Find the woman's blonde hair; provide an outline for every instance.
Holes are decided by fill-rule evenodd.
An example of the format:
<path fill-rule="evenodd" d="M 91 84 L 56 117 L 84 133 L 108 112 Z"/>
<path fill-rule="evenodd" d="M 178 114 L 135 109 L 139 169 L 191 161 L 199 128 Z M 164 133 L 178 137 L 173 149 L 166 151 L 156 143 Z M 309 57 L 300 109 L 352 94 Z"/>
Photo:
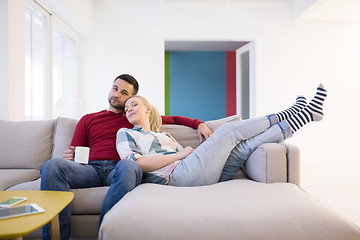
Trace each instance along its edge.
<path fill-rule="evenodd" d="M 144 97 L 139 95 L 135 95 L 130 98 L 136 97 L 140 99 L 142 99 L 141 100 L 145 106 L 147 106 L 151 108 L 151 113 L 150 111 L 149 119 L 150 127 L 151 131 L 159 131 L 161 126 L 162 126 L 162 121 L 161 116 L 156 108 L 148 102 L 148 100 Z"/>

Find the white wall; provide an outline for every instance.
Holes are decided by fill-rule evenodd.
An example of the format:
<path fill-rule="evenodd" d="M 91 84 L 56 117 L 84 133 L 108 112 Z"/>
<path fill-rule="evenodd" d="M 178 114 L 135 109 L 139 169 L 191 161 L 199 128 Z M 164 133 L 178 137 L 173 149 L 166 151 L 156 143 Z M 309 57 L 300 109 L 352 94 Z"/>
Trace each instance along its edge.
<path fill-rule="evenodd" d="M 92 26 L 93 0 L 75 0 L 77 1 L 69 0 L 37 0 L 42 6 L 52 13 L 54 13 L 76 31 L 81 34 L 89 34 L 92 30 Z"/>
<path fill-rule="evenodd" d="M 7 81 L 9 73 L 8 72 L 8 67 L 9 63 L 8 56 L 8 38 L 6 37 L 1 37 L 0 40 L 0 50 L 1 54 L 0 59 L 0 72 L 2 76 L 0 82 L 0 101 L 2 105 L 0 113 L 0 119 L 8 119 L 8 103 L 7 105 L 9 92 L 8 91 L 8 81 Z M 8 30 L 8 1 L 0 1 L 0 32 L 2 36 L 7 36 Z"/>
<path fill-rule="evenodd" d="M 0 3 L 0 13 L 1 17 L 0 32 L 0 43 L 1 47 L 0 62 L 0 71 L 1 75 L 0 86 L 0 119 L 23 120 L 25 111 L 24 108 L 24 95 L 25 57 L 25 0 L 9 1 L 11 0 L 2 0 Z"/>
<path fill-rule="evenodd" d="M 324 83 L 328 90 L 328 98 L 325 103 L 325 119 L 320 123 L 312 123 L 297 133 L 290 141 L 301 148 L 302 173 L 301 178 L 303 188 L 351 218 L 360 220 L 360 216 L 350 212 L 360 212 L 359 204 L 355 204 L 355 199 L 360 200 L 360 181 L 355 177 L 360 168 L 360 158 L 357 152 L 357 137 L 360 133 L 357 121 L 360 116 L 360 109 L 356 106 L 360 80 L 360 22 L 322 21 L 294 21 L 291 16 L 290 6 L 286 3 L 205 3 L 169 3 L 160 2 L 140 3 L 118 3 L 110 1 L 95 1 L 94 5 L 93 34 L 81 38 L 80 61 L 80 95 L 82 101 L 80 115 L 108 108 L 107 95 L 113 80 L 119 73 L 130 73 L 140 81 L 140 94 L 144 95 L 163 112 L 164 108 L 164 40 L 223 40 L 254 41 L 256 52 L 256 116 L 279 111 L 293 104 L 297 94 L 304 94 L 310 101 L 319 82 Z"/>

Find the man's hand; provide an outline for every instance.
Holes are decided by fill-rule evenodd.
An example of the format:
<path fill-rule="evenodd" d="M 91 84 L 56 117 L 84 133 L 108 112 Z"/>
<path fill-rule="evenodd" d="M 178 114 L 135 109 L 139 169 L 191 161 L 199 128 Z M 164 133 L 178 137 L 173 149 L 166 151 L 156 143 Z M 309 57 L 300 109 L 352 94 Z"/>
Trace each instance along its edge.
<path fill-rule="evenodd" d="M 75 147 L 74 146 L 70 146 L 69 149 L 65 150 L 63 155 L 62 158 L 69 160 L 74 160 L 75 151 Z"/>
<path fill-rule="evenodd" d="M 212 134 L 212 132 L 205 123 L 200 123 L 202 124 L 199 124 L 198 128 L 197 132 L 198 130 L 198 134 L 200 141 L 201 142 L 205 141 L 204 140 L 209 138 Z"/>

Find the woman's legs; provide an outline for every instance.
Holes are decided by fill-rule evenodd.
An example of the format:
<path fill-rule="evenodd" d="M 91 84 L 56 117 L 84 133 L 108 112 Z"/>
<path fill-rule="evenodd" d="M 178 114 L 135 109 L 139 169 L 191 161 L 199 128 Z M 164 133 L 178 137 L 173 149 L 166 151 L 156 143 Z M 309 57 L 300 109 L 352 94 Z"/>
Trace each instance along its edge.
<path fill-rule="evenodd" d="M 285 110 L 275 114 L 277 117 L 278 118 L 278 122 L 280 122 L 296 114 L 306 107 L 307 104 L 306 99 L 304 96 L 300 95 L 296 97 L 296 103 L 292 106 L 289 108 Z"/>
<path fill-rule="evenodd" d="M 245 146 L 249 144 L 245 141 L 235 146 L 235 147 L 231 152 L 225 164 L 223 169 L 219 180 L 220 182 L 230 180 L 234 175 L 238 173 L 242 166 L 243 166 L 250 155 L 255 149 L 251 149 Z M 306 99 L 303 95 L 297 96 L 295 104 L 283 111 L 268 116 L 270 121 L 270 126 L 273 126 L 275 124 L 293 116 L 302 110 L 307 104 Z M 286 136 L 288 133 L 283 132 Z"/>
<path fill-rule="evenodd" d="M 323 116 L 323 111 L 322 107 L 324 101 L 327 96 L 327 92 L 324 87 L 323 84 L 320 84 L 317 89 L 317 91 L 314 98 L 310 101 L 308 105 L 297 114 L 285 120 L 286 121 L 287 121 L 290 126 L 293 133 L 295 132 L 306 124 L 312 121 L 318 121 L 322 120 Z"/>
<path fill-rule="evenodd" d="M 276 114 L 268 116 L 271 122 L 272 123 L 277 120 L 281 122 L 280 125 L 286 132 L 289 127 L 291 128 L 291 132 L 293 133 L 302 126 L 304 126 L 307 122 L 312 121 L 320 121 L 323 116 L 323 111 L 322 106 L 327 94 L 326 90 L 322 84 L 320 84 L 317 89 L 316 95 L 308 105 L 306 105 L 306 99 L 302 96 L 298 96 L 296 102 L 293 106 L 286 110 Z M 224 167 L 219 181 L 226 181 L 231 179 L 240 169 L 243 166 L 250 155 L 244 152 L 244 147 L 242 144 L 238 144 L 232 151 L 226 162 Z"/>
<path fill-rule="evenodd" d="M 288 123 L 283 121 L 271 127 L 264 132 L 254 137 L 242 142 L 235 147 L 232 151 L 225 164 L 220 177 L 219 182 L 226 181 L 232 179 L 234 175 L 238 173 L 240 169 L 245 163 L 251 154 L 261 145 L 265 143 L 269 143 L 280 142 L 293 136 L 290 127 Z"/>
<path fill-rule="evenodd" d="M 253 137 L 263 132 L 270 127 L 270 120 L 266 117 L 259 117 L 257 118 L 234 122 L 224 124 L 217 129 L 210 138 L 209 138 L 197 148 L 190 155 L 177 165 L 170 177 L 169 185 L 184 186 L 206 185 L 218 182 L 221 172 L 228 157 L 232 149 L 241 142 Z"/>
<path fill-rule="evenodd" d="M 272 114 L 268 118 L 264 117 L 237 122 L 228 123 L 223 125 L 206 141 L 196 149 L 185 159 L 177 165 L 170 177 L 169 185 L 182 186 L 187 186 L 206 185 L 216 183 L 219 179 L 226 160 L 234 147 L 238 145 L 241 153 L 239 160 L 243 159 L 247 159 L 250 154 L 261 144 L 269 142 L 278 142 L 290 137 L 292 133 L 310 121 L 320 121 L 322 118 L 322 104 L 326 96 L 326 91 L 322 85 L 320 85 L 314 99 L 303 109 L 295 115 L 283 121 L 267 130 L 270 126 L 271 118 Z M 299 126 L 295 129 L 292 125 Z"/>
<path fill-rule="evenodd" d="M 277 116 L 277 120 L 281 120 L 280 125 L 286 132 L 290 127 L 292 133 L 293 133 L 302 126 L 303 126 L 310 121 L 320 121 L 323 116 L 323 111 L 322 106 L 327 94 L 326 90 L 322 84 L 320 84 L 317 89 L 316 95 L 305 108 L 306 99 L 301 96 L 296 99 L 296 104 L 289 108 L 289 109 L 273 115 L 269 115 L 269 119 L 276 121 L 275 115 Z M 219 181 L 226 181 L 231 179 L 240 169 L 245 163 L 248 158 L 249 154 L 244 153 L 244 147 L 239 143 L 232 151 L 229 157 L 226 162 L 224 167 Z M 297 110 L 299 113 L 294 114 Z M 298 107 L 302 107 L 301 109 Z"/>

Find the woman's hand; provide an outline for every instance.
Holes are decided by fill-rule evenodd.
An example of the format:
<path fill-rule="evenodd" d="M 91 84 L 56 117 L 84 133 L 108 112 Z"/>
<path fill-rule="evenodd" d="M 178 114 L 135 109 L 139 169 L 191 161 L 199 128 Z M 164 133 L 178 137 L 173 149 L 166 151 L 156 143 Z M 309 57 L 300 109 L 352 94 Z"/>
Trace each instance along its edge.
<path fill-rule="evenodd" d="M 192 147 L 188 146 L 178 152 L 176 153 L 179 158 L 182 159 L 186 158 L 187 156 L 191 154 L 194 150 Z"/>
<path fill-rule="evenodd" d="M 185 158 L 195 150 L 191 147 L 189 146 L 177 152 L 172 154 L 161 155 L 157 155 L 137 158 L 136 161 L 139 165 L 141 168 L 143 172 L 150 172 L 159 169 L 168 165 L 178 160 L 182 160 Z"/>

